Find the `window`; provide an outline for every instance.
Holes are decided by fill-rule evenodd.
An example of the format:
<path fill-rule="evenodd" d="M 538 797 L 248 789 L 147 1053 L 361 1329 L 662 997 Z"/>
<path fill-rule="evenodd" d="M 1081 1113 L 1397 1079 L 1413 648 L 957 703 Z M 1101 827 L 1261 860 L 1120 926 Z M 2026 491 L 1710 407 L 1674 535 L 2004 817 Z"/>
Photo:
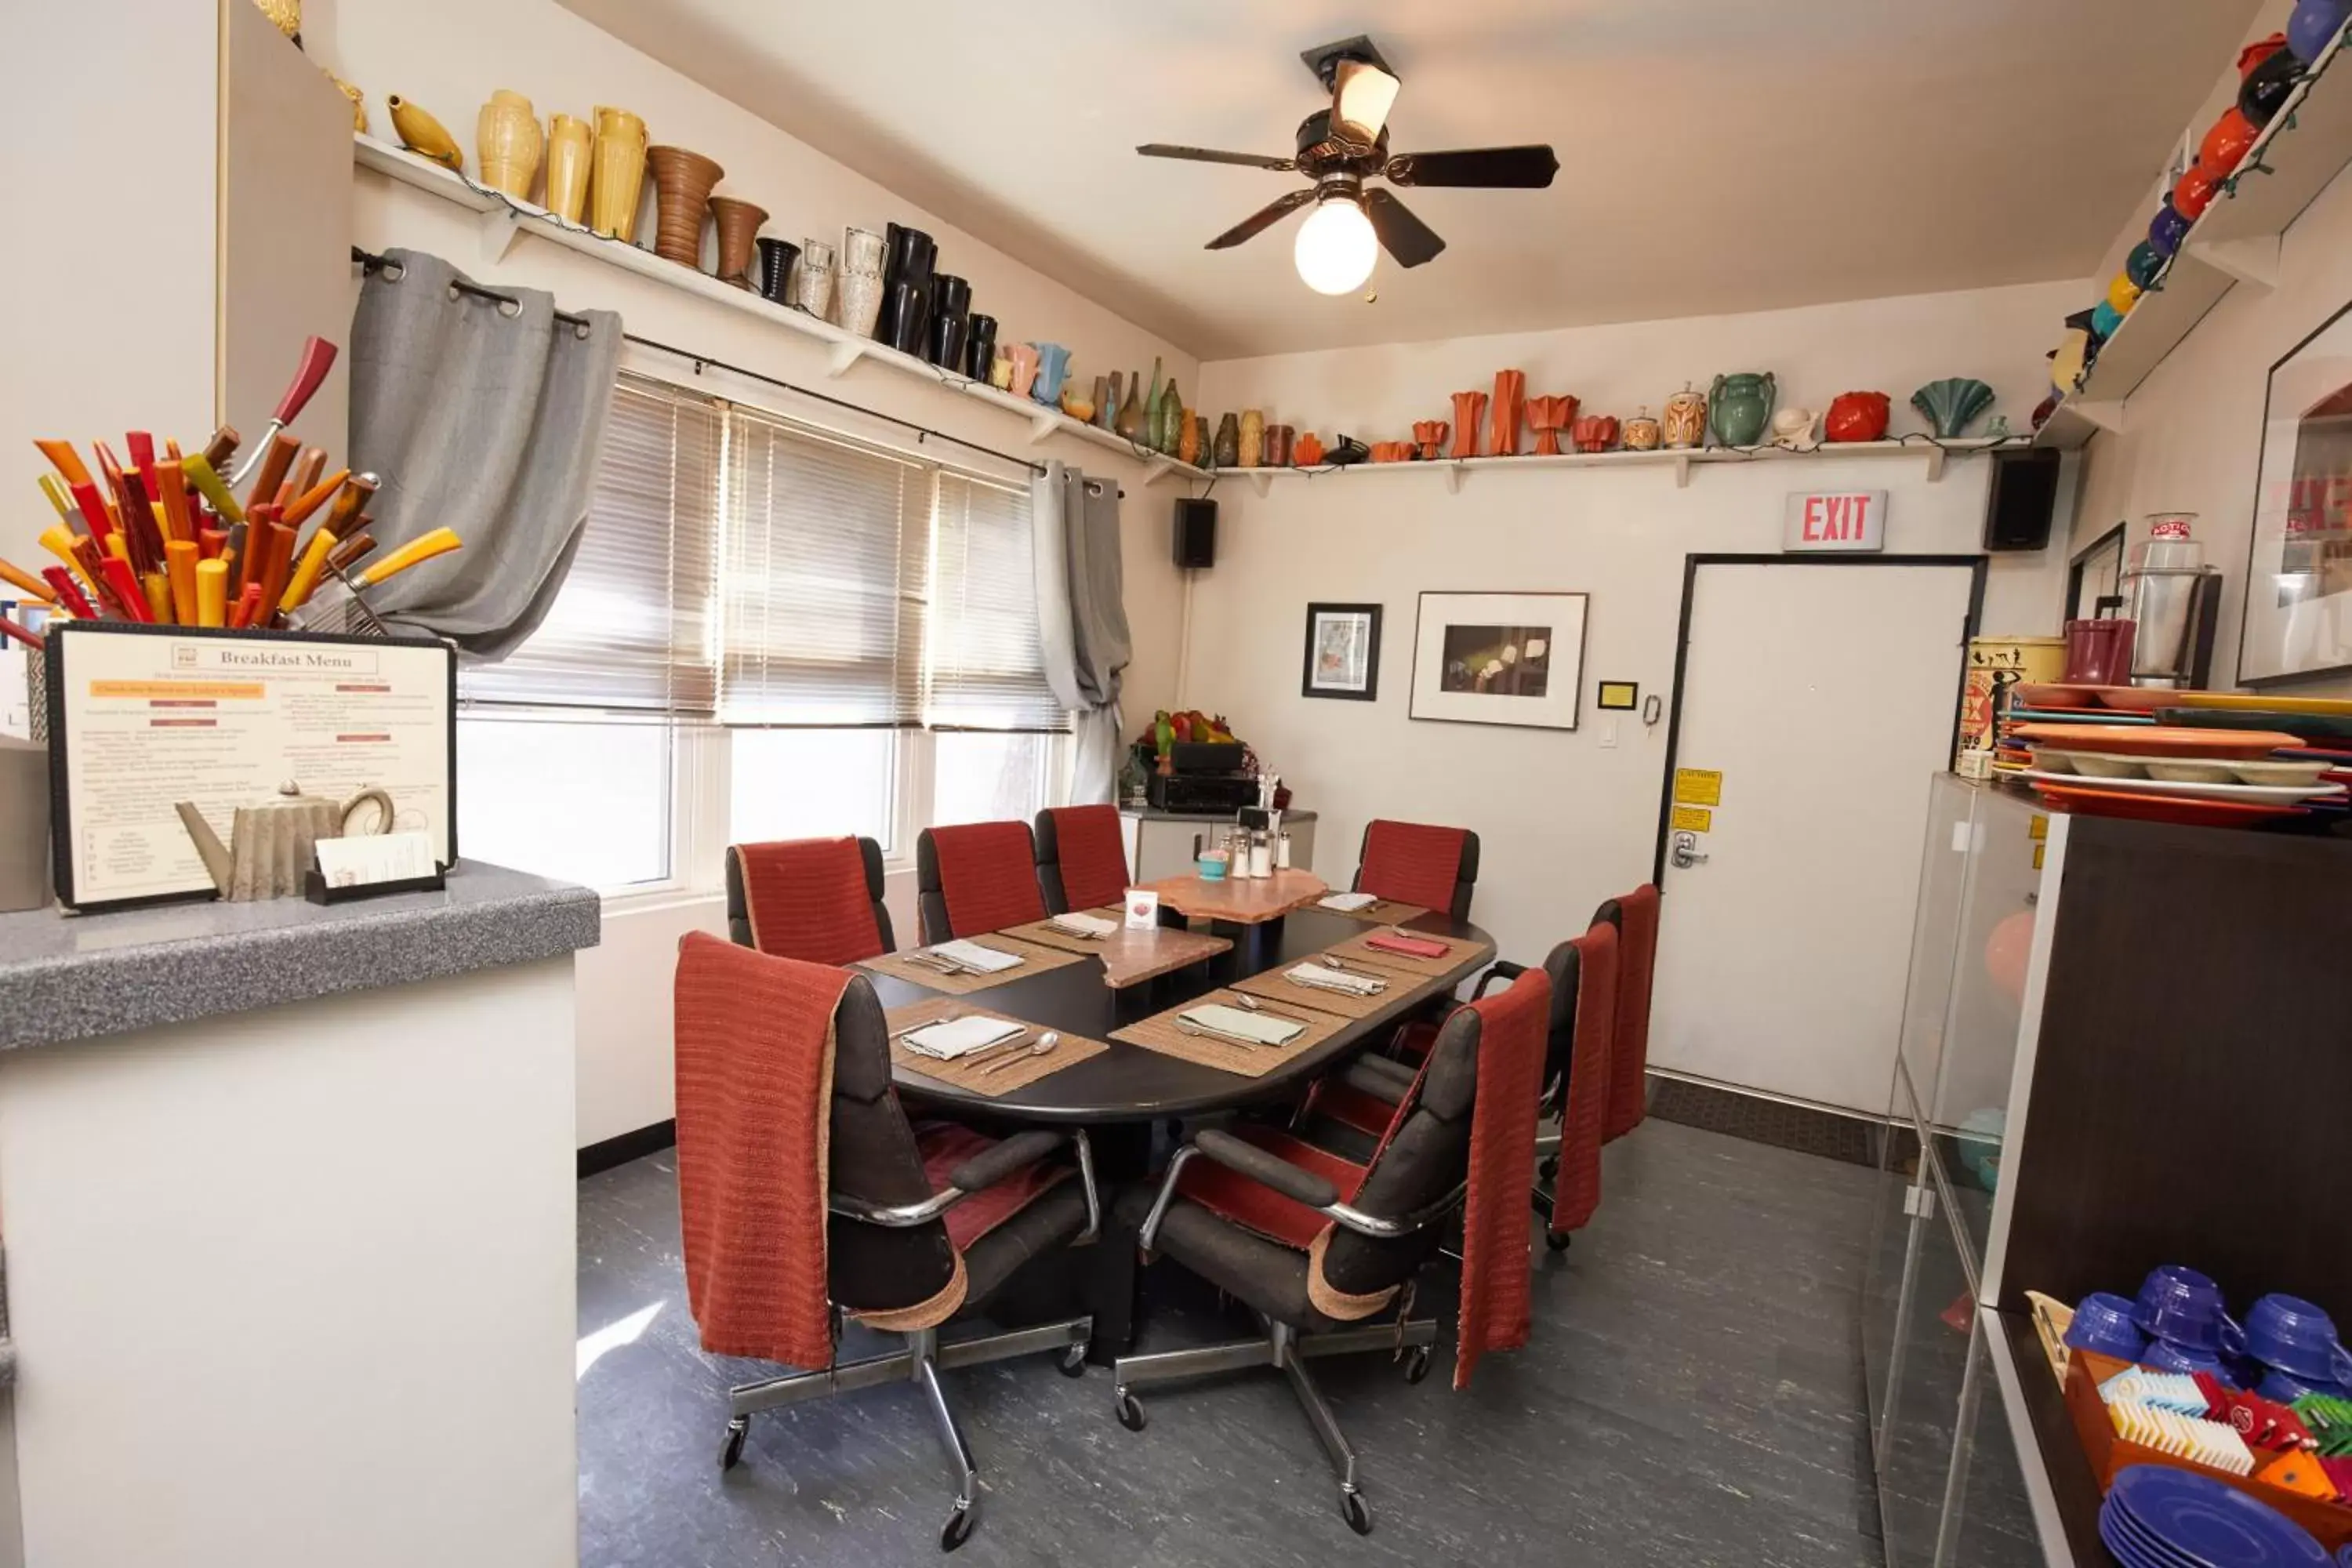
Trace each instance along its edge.
<path fill-rule="evenodd" d="M 730 799 L 727 832 L 730 843 L 845 835 L 874 837 L 887 855 L 898 849 L 895 827 L 900 737 L 890 730 L 734 730 L 730 742 Z"/>
<path fill-rule="evenodd" d="M 671 801 L 674 774 L 672 728 L 665 722 L 542 720 L 468 715 L 458 724 L 458 829 L 461 850 L 468 857 L 609 890 L 666 881 L 671 877 Z"/>
<path fill-rule="evenodd" d="M 1069 721 L 1045 679 L 1034 576 L 1032 507 L 1027 492 L 944 472 L 938 479 L 933 530 L 933 597 L 926 723 L 936 729 L 1059 731 Z"/>
<path fill-rule="evenodd" d="M 1010 819 L 1027 820 L 1055 798 L 1053 773 L 1059 757 L 1055 737 L 1045 733 L 951 731 L 935 735 L 935 773 L 930 824 L 934 826 Z"/>

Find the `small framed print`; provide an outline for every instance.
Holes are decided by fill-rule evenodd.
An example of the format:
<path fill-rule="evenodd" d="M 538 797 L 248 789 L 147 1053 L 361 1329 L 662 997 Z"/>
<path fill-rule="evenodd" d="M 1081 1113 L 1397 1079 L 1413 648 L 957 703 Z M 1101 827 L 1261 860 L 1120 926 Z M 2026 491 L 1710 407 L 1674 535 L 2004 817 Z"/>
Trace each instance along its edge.
<path fill-rule="evenodd" d="M 1581 593 L 1423 593 L 1420 595 L 1410 713 L 1412 719 L 1570 730 L 1577 728 L 1588 595 Z"/>
<path fill-rule="evenodd" d="M 1632 710 L 1637 708 L 1639 701 L 1639 688 L 1636 682 L 1601 680 L 1597 685 L 1597 707 L 1603 710 Z"/>
<path fill-rule="evenodd" d="M 1126 890 L 1123 902 L 1123 921 L 1125 929 L 1132 931 L 1150 931 L 1157 928 L 1160 896 L 1156 890 L 1130 888 Z"/>
<path fill-rule="evenodd" d="M 1307 605 L 1301 696 L 1370 701 L 1377 700 L 1382 605 L 1376 604 L 1317 604 Z"/>

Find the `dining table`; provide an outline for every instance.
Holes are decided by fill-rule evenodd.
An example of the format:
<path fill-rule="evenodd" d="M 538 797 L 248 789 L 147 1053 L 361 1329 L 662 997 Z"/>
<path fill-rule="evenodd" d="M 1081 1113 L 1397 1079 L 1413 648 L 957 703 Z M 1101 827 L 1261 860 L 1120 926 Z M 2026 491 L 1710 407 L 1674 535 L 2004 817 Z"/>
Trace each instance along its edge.
<path fill-rule="evenodd" d="M 1050 966 L 1018 965 L 999 981 L 932 984 L 907 976 L 909 964 L 884 960 L 891 973 L 864 967 L 896 1031 L 912 1017 L 985 1013 L 1086 1045 L 1059 1066 L 1033 1077 L 1049 1055 L 998 1089 L 985 1075 L 966 1086 L 928 1073 L 904 1051 L 894 1051 L 893 1084 L 916 1116 L 933 1109 L 983 1127 L 1084 1128 L 1106 1197 L 1121 1184 L 1142 1180 L 1164 1156 L 1169 1125 L 1297 1102 L 1310 1083 L 1391 1037 L 1400 1024 L 1429 1008 L 1493 961 L 1495 946 L 1483 929 L 1442 911 L 1425 911 L 1397 922 L 1373 922 L 1307 901 L 1247 921 L 1249 931 L 1234 932 L 1231 890 L 1171 889 L 1162 882 L 1160 931 L 1240 934 L 1195 961 L 1122 984 L 1102 957 L 1086 954 L 1083 941 L 1066 944 Z M 1443 961 L 1384 971 L 1390 988 L 1378 999 L 1330 1001 L 1305 989 L 1280 997 L 1279 1012 L 1315 1020 L 1318 1039 L 1261 1071 L 1237 1072 L 1115 1037 L 1244 982 L 1310 962 L 1385 930 L 1447 939 L 1453 949 Z M 1119 1246 L 1114 1231 L 1094 1285 L 1084 1291 L 1097 1319 L 1096 1356 L 1112 1353 L 1132 1340 L 1133 1246 Z M 1180 913 L 1186 903 L 1219 915 L 1187 918 Z M 1121 919 L 1114 908 L 1095 912 L 1106 921 Z"/>

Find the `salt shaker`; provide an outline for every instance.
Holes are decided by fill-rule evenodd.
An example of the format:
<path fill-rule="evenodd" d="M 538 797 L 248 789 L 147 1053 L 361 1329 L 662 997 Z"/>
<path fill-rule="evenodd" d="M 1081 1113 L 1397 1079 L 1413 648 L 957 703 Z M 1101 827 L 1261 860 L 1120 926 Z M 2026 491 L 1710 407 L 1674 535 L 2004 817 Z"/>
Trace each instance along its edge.
<path fill-rule="evenodd" d="M 1252 833 L 1250 856 L 1253 876 L 1260 879 L 1271 877 L 1274 871 L 1274 847 L 1267 834 L 1260 831 Z"/>
<path fill-rule="evenodd" d="M 1274 856 L 1275 866 L 1281 870 L 1292 868 L 1292 841 L 1290 833 L 1286 830 L 1280 833 L 1276 841 Z"/>

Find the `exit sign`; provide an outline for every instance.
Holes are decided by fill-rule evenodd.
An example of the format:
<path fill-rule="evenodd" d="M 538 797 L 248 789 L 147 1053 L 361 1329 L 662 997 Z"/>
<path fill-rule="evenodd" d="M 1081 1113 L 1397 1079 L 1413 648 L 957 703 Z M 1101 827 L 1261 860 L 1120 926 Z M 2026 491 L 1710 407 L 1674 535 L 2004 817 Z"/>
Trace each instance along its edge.
<path fill-rule="evenodd" d="M 1886 491 L 1836 491 L 1804 494 L 1791 493 L 1787 499 L 1783 550 L 1791 552 L 1876 552 L 1883 549 L 1888 495 Z"/>

